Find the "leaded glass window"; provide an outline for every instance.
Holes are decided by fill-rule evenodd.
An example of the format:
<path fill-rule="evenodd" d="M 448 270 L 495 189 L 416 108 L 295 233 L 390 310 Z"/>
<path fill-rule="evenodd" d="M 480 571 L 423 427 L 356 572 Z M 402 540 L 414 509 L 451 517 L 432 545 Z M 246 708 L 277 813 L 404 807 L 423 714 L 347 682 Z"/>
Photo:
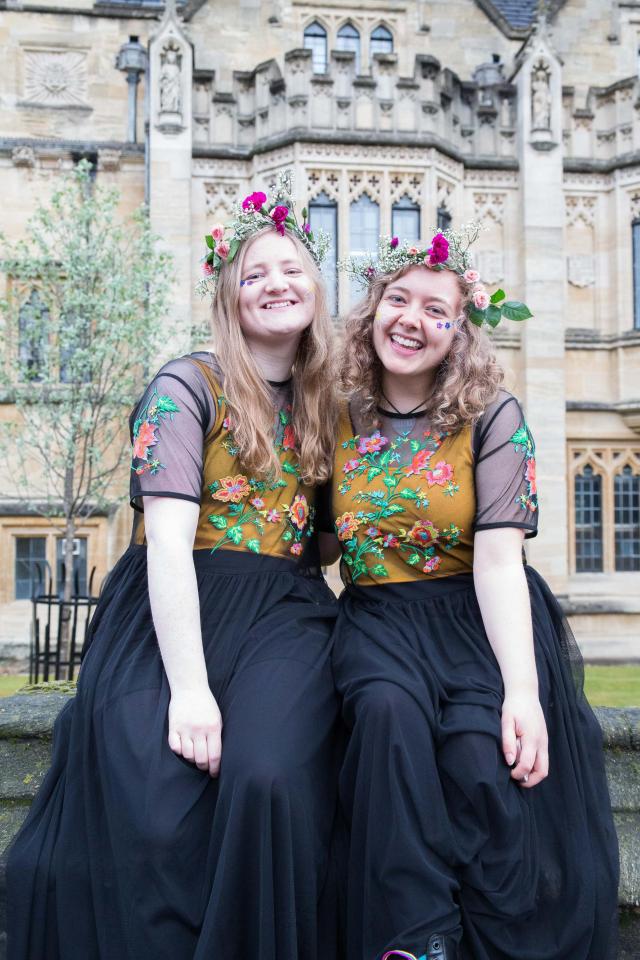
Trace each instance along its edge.
<path fill-rule="evenodd" d="M 602 572 L 603 568 L 602 500 L 602 478 L 596 474 L 590 465 L 586 465 L 580 474 L 576 475 L 574 480 L 575 502 L 575 538 L 576 572 Z"/>
<path fill-rule="evenodd" d="M 640 571 L 640 474 L 634 473 L 631 466 L 627 464 L 614 479 L 614 522 L 615 544 L 615 571 Z"/>

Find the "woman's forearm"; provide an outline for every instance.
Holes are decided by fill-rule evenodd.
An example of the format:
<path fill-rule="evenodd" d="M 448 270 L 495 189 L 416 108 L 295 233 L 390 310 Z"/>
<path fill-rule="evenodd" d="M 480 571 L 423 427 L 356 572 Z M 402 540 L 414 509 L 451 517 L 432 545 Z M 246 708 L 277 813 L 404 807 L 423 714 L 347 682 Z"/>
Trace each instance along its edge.
<path fill-rule="evenodd" d="M 538 689 L 537 673 L 534 652 L 529 591 L 522 563 L 519 557 L 516 561 L 501 563 L 474 563 L 474 584 L 486 633 L 499 665 L 507 694 L 515 692 L 531 692 L 537 695 Z"/>
<path fill-rule="evenodd" d="M 149 542 L 147 549 L 147 559 L 150 602 L 154 625 L 165 671 L 170 685 L 172 695 L 189 690 L 200 690 L 208 686 L 207 673 L 202 641 L 198 590 L 192 550 L 189 544 L 181 541 L 168 544 L 161 541 Z"/>

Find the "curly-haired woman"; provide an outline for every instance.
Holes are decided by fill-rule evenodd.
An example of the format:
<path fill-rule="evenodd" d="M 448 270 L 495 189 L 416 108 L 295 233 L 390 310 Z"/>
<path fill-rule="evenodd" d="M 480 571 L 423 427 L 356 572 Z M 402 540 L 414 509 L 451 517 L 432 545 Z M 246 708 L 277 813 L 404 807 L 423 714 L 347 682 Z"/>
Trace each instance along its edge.
<path fill-rule="evenodd" d="M 350 960 L 413 957 L 432 960 L 610 960 L 614 955 L 617 890 L 617 847 L 603 766 L 600 730 L 582 693 L 580 656 L 555 599 L 538 573 L 523 562 L 523 539 L 536 535 L 538 514 L 533 440 L 518 400 L 502 387 L 503 376 L 481 324 L 531 316 L 523 304 L 506 301 L 502 290 L 490 297 L 469 265 L 464 238 L 451 234 L 424 250 L 382 241 L 379 263 L 350 267 L 369 287 L 347 322 L 343 376 L 350 398 L 339 428 L 332 495 L 345 584 L 335 634 L 334 670 L 350 738 L 340 781 L 341 802 L 350 824 L 347 954 Z"/>
<path fill-rule="evenodd" d="M 333 951 L 333 901 L 328 875 L 329 845 L 337 799 L 338 706 L 328 657 L 336 602 L 318 572 L 316 493 L 330 476 L 335 436 L 331 329 L 313 235 L 297 224 L 285 197 L 278 197 L 278 217 L 271 216 L 263 192 L 248 197 L 229 234 L 217 225 L 208 237 L 207 274 L 216 284 L 212 318 L 217 354 L 197 353 L 167 363 L 153 378 L 132 416 L 131 502 L 138 512 L 132 543 L 109 577 L 98 606 L 74 701 L 63 710 L 55 730 L 53 763 L 8 861 L 10 960 L 200 960 L 325 960 Z"/>

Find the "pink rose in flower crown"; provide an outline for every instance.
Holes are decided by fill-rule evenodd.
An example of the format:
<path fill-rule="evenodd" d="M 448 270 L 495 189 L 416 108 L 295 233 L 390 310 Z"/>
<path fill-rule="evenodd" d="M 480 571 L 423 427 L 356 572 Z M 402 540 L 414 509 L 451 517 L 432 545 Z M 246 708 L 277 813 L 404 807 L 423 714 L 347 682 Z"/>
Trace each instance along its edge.
<path fill-rule="evenodd" d="M 413 256 L 417 256 L 419 252 L 418 248 L 414 246 L 410 246 L 407 251 L 408 255 Z"/>
<path fill-rule="evenodd" d="M 428 252 L 430 265 L 435 265 L 445 263 L 448 258 L 449 252 L 449 242 L 442 233 L 438 233 L 433 237 L 431 246 Z"/>
<path fill-rule="evenodd" d="M 266 194 L 260 191 L 257 191 L 247 196 L 242 202 L 242 210 L 254 210 L 259 211 L 266 202 L 267 199 Z"/>
<path fill-rule="evenodd" d="M 484 287 L 478 287 L 473 293 L 473 302 L 475 307 L 479 310 L 484 310 L 490 305 L 490 299 L 489 295 Z"/>
<path fill-rule="evenodd" d="M 218 223 L 213 226 L 211 230 L 211 236 L 216 242 L 222 240 L 224 235 L 224 225 Z"/>
<path fill-rule="evenodd" d="M 467 284 L 472 284 L 476 283 L 480 280 L 480 276 L 479 271 L 471 269 L 467 269 L 463 274 L 463 278 Z"/>
<path fill-rule="evenodd" d="M 225 241 L 221 241 L 216 245 L 216 249 L 215 251 L 221 259 L 226 260 L 229 254 L 230 250 L 230 245 Z"/>
<path fill-rule="evenodd" d="M 270 216 L 274 223 L 275 227 L 280 234 L 283 235 L 285 230 L 284 222 L 289 213 L 289 207 L 282 205 L 278 205 L 271 211 Z"/>
<path fill-rule="evenodd" d="M 205 261 L 202 266 L 202 269 L 204 276 L 208 277 L 214 274 L 214 269 L 212 265 Z"/>

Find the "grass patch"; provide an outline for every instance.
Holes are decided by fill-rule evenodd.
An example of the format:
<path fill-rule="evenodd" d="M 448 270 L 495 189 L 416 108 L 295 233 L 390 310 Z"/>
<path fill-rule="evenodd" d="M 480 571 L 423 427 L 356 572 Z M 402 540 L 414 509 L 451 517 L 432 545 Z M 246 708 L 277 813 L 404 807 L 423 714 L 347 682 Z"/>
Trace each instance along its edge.
<path fill-rule="evenodd" d="M 634 664 L 608 665 L 586 664 L 585 669 L 585 692 L 591 706 L 628 707 L 640 707 L 640 665 Z"/>
<path fill-rule="evenodd" d="M 10 674 L 8 675 L 0 675 L 0 697 L 10 696 L 15 693 L 28 682 L 28 675 L 20 675 Z"/>

